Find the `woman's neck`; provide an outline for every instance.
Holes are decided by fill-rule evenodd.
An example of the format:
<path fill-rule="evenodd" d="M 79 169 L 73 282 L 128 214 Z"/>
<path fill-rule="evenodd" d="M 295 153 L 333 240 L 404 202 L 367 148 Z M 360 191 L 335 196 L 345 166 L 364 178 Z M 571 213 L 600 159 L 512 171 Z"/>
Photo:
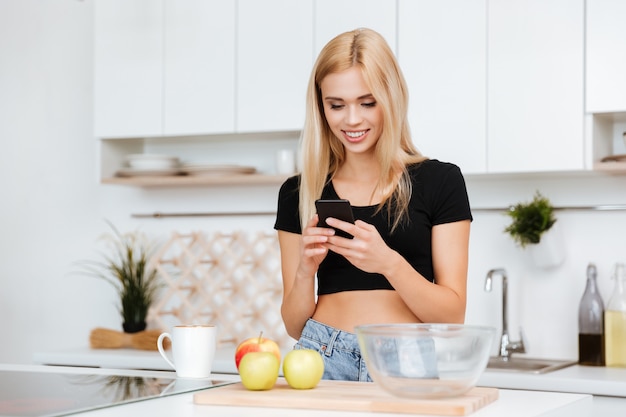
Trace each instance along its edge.
<path fill-rule="evenodd" d="M 382 195 L 378 187 L 380 178 L 380 166 L 374 159 L 368 158 L 349 158 L 340 167 L 333 177 L 333 186 L 340 197 L 350 200 L 352 205 L 357 206 L 365 206 L 376 205 L 382 201 Z"/>

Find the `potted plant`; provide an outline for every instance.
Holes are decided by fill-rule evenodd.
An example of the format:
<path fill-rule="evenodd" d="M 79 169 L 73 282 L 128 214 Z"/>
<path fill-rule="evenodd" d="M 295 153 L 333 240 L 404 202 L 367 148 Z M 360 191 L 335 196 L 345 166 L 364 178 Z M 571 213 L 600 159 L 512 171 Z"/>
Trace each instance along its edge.
<path fill-rule="evenodd" d="M 114 233 L 103 236 L 108 246 L 112 250 L 112 254 L 103 255 L 104 261 L 87 261 L 86 265 L 89 272 L 114 286 L 120 298 L 119 310 L 123 320 L 122 326 L 125 332 L 133 333 L 145 330 L 147 324 L 146 319 L 149 309 L 161 285 L 156 269 L 150 265 L 150 258 L 155 248 L 148 240 L 144 234 L 137 231 L 123 234 L 118 231 L 110 222 L 109 224 Z"/>
<path fill-rule="evenodd" d="M 554 226 L 557 222 L 553 207 L 548 199 L 537 191 L 531 202 L 519 203 L 511 207 L 506 213 L 513 221 L 504 229 L 520 247 L 529 249 L 537 266 L 548 267 L 560 265 L 564 258 L 564 244 L 562 238 Z"/>
<path fill-rule="evenodd" d="M 513 239 L 517 244 L 523 248 L 530 244 L 538 244 L 541 240 L 541 236 L 553 226 L 556 222 L 556 218 L 554 215 L 554 210 L 549 200 L 537 191 L 533 199 L 530 203 L 519 203 L 511 207 L 507 213 L 512 218 L 512 222 L 505 230 Z"/>

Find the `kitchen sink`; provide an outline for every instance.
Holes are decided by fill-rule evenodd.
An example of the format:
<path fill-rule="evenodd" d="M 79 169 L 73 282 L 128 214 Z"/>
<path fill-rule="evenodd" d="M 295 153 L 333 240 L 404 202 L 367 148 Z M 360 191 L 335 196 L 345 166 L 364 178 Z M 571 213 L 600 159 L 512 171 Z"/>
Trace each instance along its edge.
<path fill-rule="evenodd" d="M 541 374 L 564 368 L 576 364 L 576 362 L 572 361 L 545 359 L 521 357 L 516 357 L 512 356 L 507 359 L 497 356 L 490 358 L 487 366 L 487 370 L 498 371 L 517 372 Z"/>

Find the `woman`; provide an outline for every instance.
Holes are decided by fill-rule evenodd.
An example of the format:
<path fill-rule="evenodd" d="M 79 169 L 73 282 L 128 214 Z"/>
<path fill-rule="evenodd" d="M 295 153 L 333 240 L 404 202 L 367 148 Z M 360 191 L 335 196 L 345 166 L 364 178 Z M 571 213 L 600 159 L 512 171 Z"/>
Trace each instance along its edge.
<path fill-rule="evenodd" d="M 400 68 L 386 41 L 377 33 L 368 29 L 359 29 L 338 35 L 323 48 L 314 66 L 308 88 L 306 120 L 301 139 L 303 162 L 302 173 L 287 180 L 280 189 L 276 225 L 280 247 L 284 291 L 281 312 L 288 334 L 299 341 L 296 348 L 313 348 L 323 354 L 325 365 L 324 379 L 370 380 L 354 334 L 354 327 L 359 324 L 440 322 L 462 323 L 465 315 L 469 233 L 472 218 L 463 177 L 455 165 L 424 158 L 412 144 L 407 121 L 408 93 Z M 314 202 L 319 199 L 349 199 L 356 220 L 354 224 L 333 219 L 327 220 L 327 224 L 349 233 L 353 239 L 337 236 L 332 228 L 319 227 Z"/>

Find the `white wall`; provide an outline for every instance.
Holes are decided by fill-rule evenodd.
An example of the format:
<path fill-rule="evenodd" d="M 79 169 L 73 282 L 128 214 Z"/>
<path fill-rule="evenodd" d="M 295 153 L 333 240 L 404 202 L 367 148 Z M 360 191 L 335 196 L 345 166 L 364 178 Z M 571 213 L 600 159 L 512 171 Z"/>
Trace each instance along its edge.
<path fill-rule="evenodd" d="M 63 0 L 0 0 L 0 255 L 0 326 L 4 332 L 0 346 L 0 363 L 30 363 L 35 351 L 86 346 L 90 329 L 99 326 L 119 328 L 114 290 L 101 281 L 72 273 L 76 261 L 97 258 L 97 238 L 108 229 L 102 219 L 109 219 L 122 230 L 138 228 L 161 237 L 173 230 L 255 229 L 272 230 L 273 216 L 218 218 L 133 219 L 131 213 L 219 211 L 247 209 L 264 211 L 273 210 L 278 186 L 248 187 L 190 187 L 179 189 L 140 189 L 98 184 L 96 177 L 96 145 L 92 130 L 92 17 L 93 1 Z M 535 356 L 576 358 L 577 352 L 577 306 L 584 287 L 586 263 L 597 262 L 601 287 L 607 301 L 610 285 L 608 276 L 614 261 L 626 261 L 626 212 L 558 212 L 566 236 L 568 257 L 564 265 L 552 271 L 537 270 L 503 232 L 508 220 L 502 213 L 476 211 L 472 229 L 467 322 L 500 326 L 500 283 L 497 279 L 492 294 L 482 291 L 486 272 L 492 267 L 505 267 L 509 274 L 511 336 L 517 339 L 517 326 L 524 326 L 530 354 Z M 468 187 L 473 207 L 502 207 L 531 198 L 537 188 L 557 205 L 626 204 L 626 176 L 562 177 L 528 176 L 524 178 L 468 179 Z"/>
<path fill-rule="evenodd" d="M 484 282 L 488 269 L 503 267 L 508 271 L 509 309 L 509 329 L 512 340 L 519 340 L 518 327 L 522 326 L 525 334 L 527 351 L 530 356 L 576 359 L 578 354 L 577 335 L 578 305 L 586 284 L 586 267 L 589 262 L 595 262 L 598 268 L 598 283 L 606 305 L 612 289 L 611 273 L 615 262 L 626 262 L 626 211 L 556 211 L 565 242 L 566 259 L 563 265 L 552 269 L 540 269 L 534 265 L 529 253 L 517 247 L 503 230 L 511 221 L 503 212 L 487 212 L 475 210 L 471 233 L 467 323 L 501 325 L 501 280 L 496 278 L 492 292 L 484 292 Z M 545 177 L 530 175 L 513 179 L 468 179 L 468 190 L 473 208 L 504 207 L 518 202 L 531 200 L 536 190 L 549 197 L 556 207 L 620 204 L 626 204 L 626 176 L 589 176 Z"/>

